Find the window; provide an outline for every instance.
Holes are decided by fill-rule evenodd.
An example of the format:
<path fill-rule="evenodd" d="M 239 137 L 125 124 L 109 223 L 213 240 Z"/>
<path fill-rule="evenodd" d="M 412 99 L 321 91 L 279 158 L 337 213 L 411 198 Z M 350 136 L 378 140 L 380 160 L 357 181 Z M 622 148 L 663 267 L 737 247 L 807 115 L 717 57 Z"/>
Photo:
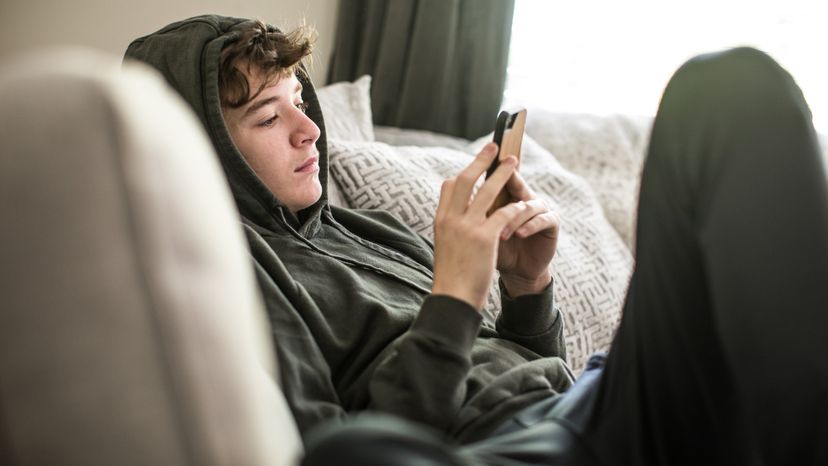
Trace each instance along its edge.
<path fill-rule="evenodd" d="M 697 54 L 742 45 L 754 46 L 770 54 L 795 77 L 810 105 L 818 131 L 828 134 L 828 68 L 823 57 L 828 56 L 828 33 L 823 32 L 825 19 L 815 0 L 788 0 L 771 2 L 763 0 L 698 0 L 691 2 L 644 0 L 607 1 L 597 0 L 572 1 L 534 0 L 516 0 L 510 56 L 504 100 L 506 105 L 542 106 L 554 111 L 654 115 L 663 90 L 671 75 L 684 61 Z"/>

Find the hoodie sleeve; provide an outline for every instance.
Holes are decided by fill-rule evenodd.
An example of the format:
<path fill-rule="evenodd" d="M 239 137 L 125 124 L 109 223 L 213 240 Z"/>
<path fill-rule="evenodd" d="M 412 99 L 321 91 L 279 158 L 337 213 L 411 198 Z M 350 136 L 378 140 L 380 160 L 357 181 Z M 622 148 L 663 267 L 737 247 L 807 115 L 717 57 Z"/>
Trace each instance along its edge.
<path fill-rule="evenodd" d="M 521 296 L 516 298 L 510 297 L 501 281 L 500 286 L 502 305 L 502 310 L 496 321 L 496 328 L 501 337 L 510 340 L 527 348 L 544 357 L 559 357 L 566 360 L 566 350 L 563 330 L 564 324 L 561 312 L 554 307 L 552 282 L 539 294 Z"/>
<path fill-rule="evenodd" d="M 290 407 L 300 432 L 304 435 L 310 428 L 324 420 L 339 419 L 347 416 L 332 381 L 330 369 L 321 351 L 292 301 L 302 297 L 290 296 L 294 290 L 285 290 L 275 282 L 274 276 L 279 278 L 279 283 L 288 283 L 289 276 L 281 263 L 264 261 L 260 262 L 254 259 L 255 272 L 262 294 L 269 320 L 276 352 L 280 386 Z"/>
<path fill-rule="evenodd" d="M 395 348 L 376 370 L 370 385 L 372 409 L 390 413 L 440 429 L 446 430 L 454 420 L 466 397 L 466 379 L 471 368 L 470 354 L 482 321 L 482 316 L 469 304 L 449 296 L 431 295 L 425 299 L 420 312 L 408 332 L 395 343 Z"/>

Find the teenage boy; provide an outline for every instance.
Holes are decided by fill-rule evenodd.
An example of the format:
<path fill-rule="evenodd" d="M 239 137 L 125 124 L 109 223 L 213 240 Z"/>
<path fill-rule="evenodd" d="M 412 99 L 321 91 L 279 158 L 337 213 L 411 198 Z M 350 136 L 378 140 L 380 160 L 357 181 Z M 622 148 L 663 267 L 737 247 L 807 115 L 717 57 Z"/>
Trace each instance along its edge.
<path fill-rule="evenodd" d="M 563 319 L 552 303 L 550 262 L 556 250 L 558 219 L 515 174 L 515 157 L 507 158 L 472 198 L 472 188 L 496 155 L 494 144 L 489 144 L 459 176 L 444 183 L 437 215 L 434 247 L 386 212 L 344 210 L 327 204 L 327 155 L 321 111 L 312 85 L 300 64 L 311 50 L 309 35 L 300 30 L 286 35 L 257 21 L 207 16 L 181 21 L 131 43 L 126 55 L 155 65 L 192 105 L 208 130 L 226 172 L 242 218 L 275 337 L 283 390 L 302 432 L 321 421 L 365 410 L 389 413 L 430 426 L 463 442 L 482 438 L 521 409 L 568 389 L 574 378 L 564 361 Z M 500 271 L 504 309 L 495 326 L 482 325 L 481 309 L 496 268 Z M 486 211 L 499 190 L 506 185 L 516 201 L 487 217 Z"/>

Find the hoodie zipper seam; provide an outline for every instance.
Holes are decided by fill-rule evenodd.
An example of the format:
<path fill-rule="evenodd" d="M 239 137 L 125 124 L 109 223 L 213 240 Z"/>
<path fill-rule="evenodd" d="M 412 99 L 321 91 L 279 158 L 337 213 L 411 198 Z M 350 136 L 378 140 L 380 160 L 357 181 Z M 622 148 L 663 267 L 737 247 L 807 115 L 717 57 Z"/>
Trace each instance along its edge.
<path fill-rule="evenodd" d="M 325 256 L 356 267 L 376 273 L 379 275 L 390 277 L 426 294 L 431 294 L 430 290 L 415 283 L 397 274 L 391 273 L 373 265 L 360 262 L 354 259 L 329 252 L 315 245 L 306 239 L 302 238 L 303 244 L 313 251 Z"/>
<path fill-rule="evenodd" d="M 336 222 L 331 222 L 339 231 L 362 245 L 379 253 L 390 259 L 402 264 L 433 279 L 433 272 L 429 269 L 403 254 L 390 249 L 382 245 L 370 241 L 360 237 L 347 230 L 345 227 L 340 225 Z"/>
<path fill-rule="evenodd" d="M 391 273 L 373 265 L 363 263 L 351 258 L 332 253 L 312 243 L 311 241 L 300 234 L 284 218 L 284 213 L 279 208 L 279 214 L 276 218 L 290 234 L 311 250 L 323 255 L 347 264 L 385 276 L 393 278 L 408 286 L 426 294 L 431 294 L 430 290 L 415 283 L 397 274 Z M 369 247 L 371 249 L 382 254 L 387 258 L 422 273 L 422 270 L 418 270 L 408 264 L 393 257 L 389 257 L 388 254 Z M 364 246 L 368 247 L 360 241 L 361 239 L 349 232 L 345 229 L 349 238 L 358 240 Z M 335 221 L 331 223 L 341 232 L 340 228 L 344 229 Z M 425 274 L 429 278 L 433 278 L 427 274 Z M 400 254 L 401 258 L 406 256 Z"/>

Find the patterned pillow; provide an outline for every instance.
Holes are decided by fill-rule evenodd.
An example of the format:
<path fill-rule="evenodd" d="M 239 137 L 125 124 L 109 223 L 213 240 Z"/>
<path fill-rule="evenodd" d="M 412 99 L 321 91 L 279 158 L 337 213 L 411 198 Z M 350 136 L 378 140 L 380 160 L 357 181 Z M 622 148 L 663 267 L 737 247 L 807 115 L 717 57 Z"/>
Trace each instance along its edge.
<path fill-rule="evenodd" d="M 564 169 L 549 152 L 534 143 L 533 150 L 524 152 L 520 171 L 535 192 L 561 215 L 563 224 L 557 252 L 552 264 L 556 301 L 565 316 L 569 361 L 574 370 L 579 371 L 591 352 L 608 349 L 618 322 L 632 266 L 632 256 L 622 240 L 605 218 L 598 200 L 587 183 L 581 178 Z M 331 173 L 350 204 L 356 208 L 379 209 L 390 211 L 423 236 L 433 240 L 432 226 L 442 180 L 456 174 L 472 160 L 472 154 L 444 148 L 396 147 L 380 143 L 349 142 L 332 140 L 329 148 Z M 499 299 L 494 288 L 484 314 L 491 321 L 499 310 Z"/>

